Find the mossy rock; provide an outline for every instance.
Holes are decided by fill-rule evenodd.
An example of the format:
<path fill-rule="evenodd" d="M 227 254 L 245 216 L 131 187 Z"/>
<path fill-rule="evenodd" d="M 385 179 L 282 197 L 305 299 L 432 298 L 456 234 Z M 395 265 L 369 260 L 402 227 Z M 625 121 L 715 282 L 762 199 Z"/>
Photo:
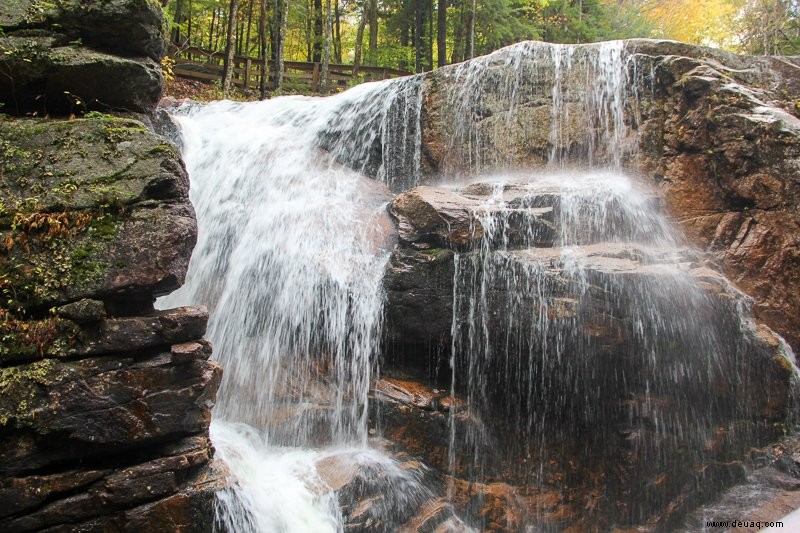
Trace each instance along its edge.
<path fill-rule="evenodd" d="M 131 293 L 159 294 L 173 290 L 182 283 L 190 254 L 196 239 L 196 228 L 193 210 L 188 200 L 188 179 L 177 152 L 161 138 L 149 132 L 137 121 L 96 115 L 91 118 L 70 121 L 20 120 L 0 123 L 0 285 L 1 307 L 16 313 L 31 311 L 41 314 L 51 307 L 85 298 L 112 298 Z"/>
<path fill-rule="evenodd" d="M 209 360 L 174 366 L 165 354 L 138 362 L 133 357 L 109 356 L 72 362 L 46 359 L 28 364 L 0 369 L 0 477 L 22 473 L 110 451 L 117 453 L 123 450 L 180 438 L 188 434 L 206 432 L 210 421 L 210 411 L 221 376 L 221 368 Z"/>
<path fill-rule="evenodd" d="M 42 114 L 80 114 L 93 110 L 122 110 L 146 113 L 154 110 L 163 90 L 164 82 L 159 64 L 150 58 L 122 57 L 82 47 L 65 35 L 41 30 L 21 30 L 0 37 L 0 68 L 5 73 L 0 78 L 0 102 L 5 112 L 15 114 L 34 112 Z"/>
<path fill-rule="evenodd" d="M 21 29 L 55 29 L 66 34 L 70 40 L 90 45 L 95 48 L 124 55 L 144 56 L 159 61 L 164 54 L 167 23 L 159 2 L 155 0 L 101 0 L 90 2 L 83 0 L 61 0 L 57 2 L 38 0 L 13 0 L 0 6 L 0 27 L 4 27 L 6 31 Z"/>

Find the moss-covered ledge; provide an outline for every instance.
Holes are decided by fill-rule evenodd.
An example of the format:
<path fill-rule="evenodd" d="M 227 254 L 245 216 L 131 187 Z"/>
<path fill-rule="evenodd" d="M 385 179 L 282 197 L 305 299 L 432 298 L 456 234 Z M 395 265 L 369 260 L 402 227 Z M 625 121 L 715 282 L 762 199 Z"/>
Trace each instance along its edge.
<path fill-rule="evenodd" d="M 137 121 L 90 114 L 90 118 L 67 121 L 23 119 L 0 123 L 0 290 L 3 296 L 3 308 L 42 317 L 53 307 L 85 298 L 119 299 L 144 292 L 154 296 L 168 292 L 181 285 L 196 236 L 194 214 L 188 199 L 188 179 L 177 151 Z"/>

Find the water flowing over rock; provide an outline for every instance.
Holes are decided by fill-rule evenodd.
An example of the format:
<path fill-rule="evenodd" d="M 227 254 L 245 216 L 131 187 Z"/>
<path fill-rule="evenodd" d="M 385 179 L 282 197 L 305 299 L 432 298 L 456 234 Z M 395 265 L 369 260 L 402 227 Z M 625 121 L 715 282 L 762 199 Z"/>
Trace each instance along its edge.
<path fill-rule="evenodd" d="M 398 287 L 392 276 L 416 277 L 413 270 L 398 272 L 391 261 L 387 290 L 387 330 L 397 343 L 416 341 L 426 330 L 407 336 L 397 331 L 410 323 L 390 311 L 395 307 L 409 308 L 411 301 L 434 316 L 452 311 L 452 330 L 440 329 L 421 339 L 422 350 L 452 336 L 453 388 L 466 399 L 462 421 L 454 414 L 450 446 L 456 450 L 447 469 L 471 482 L 500 478 L 522 495 L 534 479 L 537 487 L 558 491 L 561 485 L 536 470 L 559 459 L 558 447 L 568 448 L 582 480 L 593 480 L 578 491 L 600 494 L 604 500 L 585 514 L 598 523 L 641 523 L 654 520 L 666 525 L 681 517 L 679 510 L 705 496 L 686 492 L 685 485 L 700 471 L 703 486 L 736 480 L 727 464 L 754 444 L 776 438 L 775 426 L 788 417 L 792 368 L 779 338 L 741 317 L 747 301 L 728 281 L 690 250 L 680 248 L 652 198 L 638 194 L 624 178 L 610 174 L 559 174 L 508 182 L 476 183 L 446 193 L 447 203 L 429 186 L 398 195 L 390 209 L 402 221 L 420 210 L 408 209 L 408 196 L 427 199 L 434 214 L 417 219 L 428 228 L 430 218 L 448 219 L 459 207 L 468 211 L 451 230 L 456 238 L 448 240 L 436 233 L 404 232 L 401 222 L 399 256 L 427 253 L 423 245 L 459 250 L 465 241 L 456 229 L 467 228 L 483 238 L 473 250 L 448 254 L 449 269 L 455 273 L 448 286 L 429 287 L 453 297 L 442 310 L 431 310 L 430 292 Z M 524 523 L 548 523 L 548 513 L 524 508 L 515 515 Z M 441 464 L 441 455 L 433 454 L 431 462 Z M 449 445 L 440 435 L 440 451 Z M 647 488 L 656 479 L 658 488 Z M 413 343 L 406 350 L 421 349 Z"/>
<path fill-rule="evenodd" d="M 176 150 L 136 121 L 105 116 L 67 121 L 20 119 L 0 123 L 2 178 L 0 182 L 0 294 L 0 494 L 4 502 L 0 516 L 0 528 L 5 531 L 74 530 L 209 530 L 212 524 L 214 495 L 222 486 L 222 474 L 211 466 L 213 450 L 207 433 L 221 375 L 221 366 L 209 360 L 212 345 L 203 339 L 209 314 L 205 307 L 186 307 L 156 312 L 153 308 L 154 298 L 182 284 L 197 231 L 193 208 L 188 199 L 188 178 Z"/>
<path fill-rule="evenodd" d="M 775 209 L 792 221 L 797 109 L 780 92 L 792 93 L 798 82 L 791 60 L 746 58 L 670 42 L 634 41 L 575 46 L 521 43 L 483 58 L 413 77 L 365 85 L 327 99 L 290 97 L 249 104 L 224 102 L 174 107 L 198 216 L 199 238 L 184 287 L 159 302 L 163 307 L 207 304 L 211 312 L 208 334 L 226 371 L 210 434 L 227 469 L 227 487 L 217 494 L 219 527 L 237 531 L 470 531 L 672 529 L 694 508 L 746 477 L 747 451 L 775 440 L 791 424 L 796 370 L 791 349 L 777 333 L 791 333 L 794 315 L 784 320 L 763 312 L 791 302 L 771 300 L 746 284 L 760 273 L 738 274 L 725 240 L 740 230 L 724 216 L 709 220 L 717 244 L 703 239 L 681 198 L 711 205 L 715 216 L 737 206 L 742 217 L 767 207 L 731 194 L 745 186 L 760 194 L 771 179 Z M 789 235 L 742 248 L 736 257 L 751 261 L 770 253 L 790 272 L 795 260 L 780 248 Z M 740 167 L 713 167 L 709 158 L 740 135 L 759 142 L 729 145 Z M 176 363 L 204 351 L 201 343 L 171 348 Z M 62 310 L 63 316 L 90 317 L 98 314 L 88 305 Z M 731 121 L 729 133 L 713 138 L 718 116 Z M 715 169 L 746 177 L 734 187 Z M 786 295 L 797 283 L 776 275 Z M 166 327 L 156 335 L 131 335 L 145 342 L 174 330 Z M 105 343 L 104 329 L 83 350 Z M 732 125 L 755 124 L 734 135 Z"/>
<path fill-rule="evenodd" d="M 794 58 L 750 58 L 668 41 L 635 40 L 579 46 L 521 43 L 479 59 L 425 75 L 421 154 L 427 156 L 422 181 L 510 169 L 573 164 L 612 165 L 649 178 L 664 198 L 668 213 L 677 218 L 693 243 L 710 252 L 726 274 L 755 301 L 754 313 L 798 348 L 799 304 L 794 280 L 798 279 L 797 232 L 785 228 L 797 228 L 798 109 L 792 97 L 800 86 L 800 66 Z"/>

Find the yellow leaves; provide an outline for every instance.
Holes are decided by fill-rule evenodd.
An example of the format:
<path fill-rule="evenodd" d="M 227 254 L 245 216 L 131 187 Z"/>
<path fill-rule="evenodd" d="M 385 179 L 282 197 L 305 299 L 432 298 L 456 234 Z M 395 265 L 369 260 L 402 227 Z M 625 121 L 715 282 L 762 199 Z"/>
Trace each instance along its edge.
<path fill-rule="evenodd" d="M 659 32 L 664 37 L 689 43 L 720 47 L 730 43 L 733 36 L 733 23 L 738 10 L 734 0 L 670 0 L 666 1 L 652 2 L 652 8 L 646 12 L 647 18 L 656 24 Z"/>
<path fill-rule="evenodd" d="M 695 44 L 718 47 L 733 46 L 736 40 L 736 19 L 741 9 L 742 0 L 603 0 L 606 6 L 634 13 L 648 21 L 654 28 L 650 37 L 670 39 Z"/>
<path fill-rule="evenodd" d="M 160 64 L 163 77 L 167 86 L 171 85 L 175 78 L 174 74 L 173 69 L 175 65 L 175 60 L 170 56 L 164 56 L 161 60 Z"/>

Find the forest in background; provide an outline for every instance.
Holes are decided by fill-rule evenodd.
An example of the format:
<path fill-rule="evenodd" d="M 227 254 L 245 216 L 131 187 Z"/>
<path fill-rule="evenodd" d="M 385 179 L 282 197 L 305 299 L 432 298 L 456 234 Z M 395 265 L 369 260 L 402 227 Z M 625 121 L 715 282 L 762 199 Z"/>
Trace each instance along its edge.
<path fill-rule="evenodd" d="M 530 39 L 561 43 L 582 43 L 613 39 L 640 37 L 663 38 L 722 48 L 741 53 L 794 55 L 800 53 L 800 25 L 798 21 L 798 0 L 170 0 L 166 9 L 171 25 L 171 42 L 180 49 L 192 46 L 223 53 L 229 64 L 233 55 L 268 59 L 272 65 L 282 65 L 284 61 L 304 61 L 322 63 L 324 78 L 329 64 L 368 65 L 422 72 L 484 54 L 513 43 Z M 269 83 L 273 90 L 281 87 L 280 75 L 273 75 Z M 229 73 L 223 79 L 223 89 L 231 86 Z"/>

